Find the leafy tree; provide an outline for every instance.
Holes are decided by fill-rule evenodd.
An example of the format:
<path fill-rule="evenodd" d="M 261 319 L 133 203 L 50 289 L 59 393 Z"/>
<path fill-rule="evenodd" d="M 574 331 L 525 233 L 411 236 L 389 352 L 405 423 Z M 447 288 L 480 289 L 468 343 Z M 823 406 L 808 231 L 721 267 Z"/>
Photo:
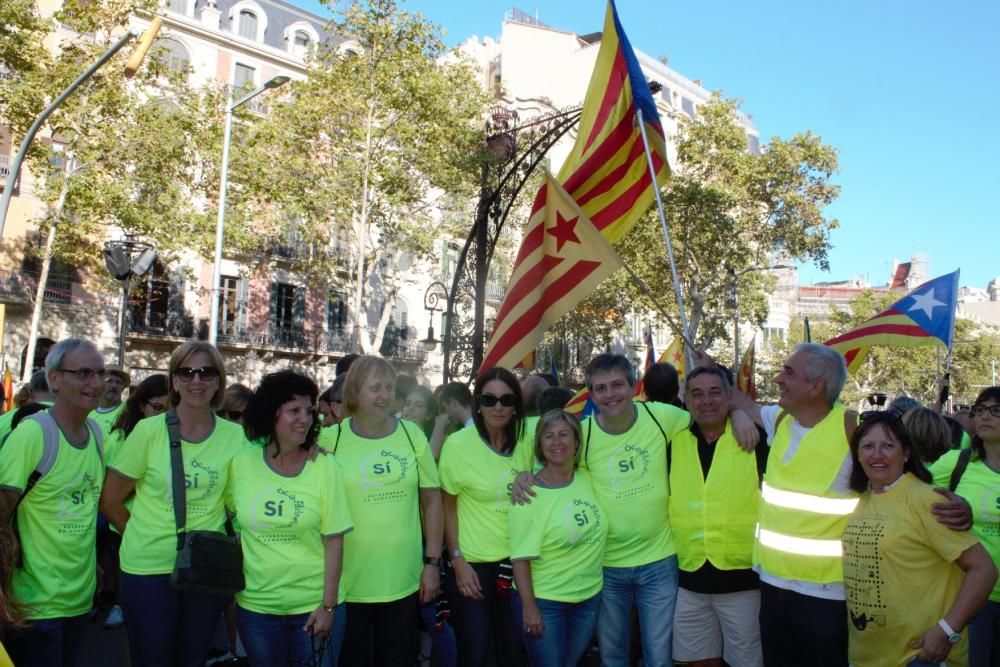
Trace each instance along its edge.
<path fill-rule="evenodd" d="M 294 103 L 278 105 L 268 117 L 253 127 L 233 162 L 233 206 L 244 225 L 232 225 L 231 245 L 251 247 L 261 239 L 293 235 L 317 250 L 302 269 L 314 284 L 347 282 L 351 291 L 349 315 L 362 352 L 378 351 L 400 279 L 415 259 L 425 258 L 453 215 L 437 215 L 436 205 L 472 200 L 478 174 L 483 94 L 469 66 L 454 59 L 443 62 L 444 49 L 440 29 L 417 15 L 402 11 L 394 0 L 350 1 L 341 6 L 337 31 L 356 46 L 346 51 L 335 41 L 319 47 L 308 69 L 308 79 L 290 86 Z M 347 255 L 326 251 L 337 245 L 351 249 Z M 467 230 L 472 215 L 459 216 Z M 370 326 L 367 315 L 374 311 L 377 324 Z"/>
<path fill-rule="evenodd" d="M 738 103 L 716 96 L 699 107 L 695 119 L 683 118 L 677 141 L 677 163 L 673 177 L 664 189 L 664 203 L 692 340 L 701 348 L 708 348 L 719 338 L 728 338 L 732 314 L 726 303 L 735 276 L 739 291 L 741 321 L 759 325 L 767 316 L 766 294 L 773 288 L 773 277 L 760 271 L 778 261 L 807 260 L 826 267 L 830 231 L 837 226 L 836 220 L 824 216 L 823 208 L 834 201 L 840 189 L 829 181 L 838 168 L 836 150 L 808 131 L 786 140 L 774 137 L 759 155 L 749 152 L 745 132 L 737 121 Z M 658 215 L 654 207 L 616 247 L 623 259 L 649 286 L 659 303 L 676 312 L 672 279 Z M 649 302 L 626 278 L 621 294 L 623 307 Z"/>
<path fill-rule="evenodd" d="M 191 248 L 208 247 L 212 226 L 195 202 L 206 199 L 201 185 L 213 182 L 214 163 L 201 157 L 219 155 L 218 90 L 195 91 L 186 84 L 186 73 L 171 72 L 155 50 L 131 83 L 124 79 L 123 65 L 129 54 L 126 47 L 67 99 L 49 118 L 45 127 L 48 141 L 36 139 L 25 160 L 36 179 L 36 194 L 46 207 L 37 223 L 46 239 L 41 249 L 26 244 L 25 251 L 40 254 L 41 266 L 28 353 L 30 359 L 43 303 L 42 295 L 50 263 L 54 257 L 71 266 L 95 269 L 94 275 L 101 277 L 99 245 L 114 227 L 152 241 L 164 256 Z M 155 0 L 66 0 L 45 29 L 32 32 L 25 51 L 39 55 L 0 83 L 0 120 L 20 138 L 38 114 L 119 38 L 134 12 L 154 8 Z M 43 39 L 60 40 L 56 51 L 45 50 Z"/>
<path fill-rule="evenodd" d="M 24 72 L 34 69 L 45 56 L 45 51 L 41 46 L 41 39 L 48 30 L 48 22 L 38 15 L 34 0 L 5 0 L 0 6 L 0 69 L 9 72 Z"/>

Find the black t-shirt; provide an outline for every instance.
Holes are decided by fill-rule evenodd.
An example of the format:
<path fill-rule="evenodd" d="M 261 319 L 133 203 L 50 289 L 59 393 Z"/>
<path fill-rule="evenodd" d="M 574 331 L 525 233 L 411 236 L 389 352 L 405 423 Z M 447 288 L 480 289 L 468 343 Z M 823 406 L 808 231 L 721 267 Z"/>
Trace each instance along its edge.
<path fill-rule="evenodd" d="M 698 570 L 691 572 L 679 570 L 679 586 L 693 592 L 703 594 L 720 594 L 759 589 L 759 576 L 752 569 L 720 570 L 707 561 Z M 708 442 L 695 422 L 688 428 L 696 438 L 699 457 L 704 477 L 707 478 L 714 456 L 716 441 Z M 766 466 L 769 448 L 764 430 L 758 427 L 760 439 L 754 453 L 756 457 L 759 480 L 762 480 Z M 668 448 L 668 471 L 671 464 L 671 454 Z"/>

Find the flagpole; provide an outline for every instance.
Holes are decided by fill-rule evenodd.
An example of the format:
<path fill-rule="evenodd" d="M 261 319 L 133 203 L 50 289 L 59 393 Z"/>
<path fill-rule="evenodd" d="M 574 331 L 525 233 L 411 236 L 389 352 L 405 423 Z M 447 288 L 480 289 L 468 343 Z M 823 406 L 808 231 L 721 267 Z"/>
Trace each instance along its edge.
<path fill-rule="evenodd" d="M 646 132 L 641 108 L 637 108 L 636 114 L 639 128 L 643 143 L 651 178 L 652 186 L 658 209 L 661 225 L 667 248 L 670 266 L 681 323 L 681 334 L 684 341 L 691 351 L 694 347 L 688 338 L 688 326 L 680 283 L 663 205 L 657 182 L 655 170 Z"/>

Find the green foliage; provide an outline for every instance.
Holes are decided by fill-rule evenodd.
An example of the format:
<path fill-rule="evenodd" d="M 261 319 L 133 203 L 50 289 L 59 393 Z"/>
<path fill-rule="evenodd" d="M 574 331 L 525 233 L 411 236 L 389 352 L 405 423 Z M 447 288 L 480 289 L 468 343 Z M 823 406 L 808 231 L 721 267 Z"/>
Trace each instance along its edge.
<path fill-rule="evenodd" d="M 402 11 L 393 0 L 351 1 L 340 7 L 342 22 L 335 29 L 356 45 L 356 53 L 343 52 L 335 42 L 320 47 L 310 65 L 307 80 L 290 85 L 293 102 L 277 105 L 269 116 L 249 129 L 233 159 L 234 206 L 247 222 L 235 243 L 253 244 L 261 239 L 294 233 L 316 247 L 329 247 L 335 239 L 351 249 L 352 317 L 367 311 L 372 303 L 384 303 L 386 312 L 394 297 L 393 275 L 382 275 L 382 293 L 369 289 L 370 274 L 383 270 L 391 274 L 402 254 L 425 258 L 442 232 L 441 221 L 433 216 L 436 199 L 450 206 L 456 201 L 471 200 L 478 177 L 477 155 L 481 141 L 481 114 L 485 100 L 469 66 L 461 61 L 442 62 L 444 47 L 440 29 L 417 15 Z M 344 280 L 342 256 L 320 254 L 303 267 L 313 280 L 336 284 Z M 374 339 L 362 340 L 362 346 L 377 345 L 378 331 Z M 443 222 L 454 219 L 454 211 L 449 211 Z"/>
<path fill-rule="evenodd" d="M 41 39 L 49 28 L 49 22 L 39 16 L 33 0 L 4 0 L 0 5 L 0 69 L 4 69 L 13 74 L 30 71 L 40 66 L 48 54 L 41 46 Z"/>
<path fill-rule="evenodd" d="M 692 339 L 701 348 L 710 348 L 717 339 L 729 337 L 732 327 L 732 310 L 726 304 L 735 275 L 738 284 L 741 321 L 760 326 L 767 316 L 767 294 L 773 289 L 774 279 L 760 270 L 779 262 L 804 259 L 825 267 L 830 232 L 838 223 L 823 215 L 823 208 L 835 200 L 840 189 L 829 180 L 837 170 L 837 151 L 807 131 L 787 140 L 774 137 L 759 156 L 749 152 L 744 130 L 737 122 L 738 103 L 717 96 L 699 107 L 696 119 L 683 118 L 677 141 L 677 163 L 674 174 L 662 193 Z M 657 301 L 669 310 L 677 312 L 669 263 L 658 214 L 654 207 L 616 247 L 623 259 L 649 286 Z M 648 302 L 626 278 L 619 296 L 621 307 L 626 309 Z"/>

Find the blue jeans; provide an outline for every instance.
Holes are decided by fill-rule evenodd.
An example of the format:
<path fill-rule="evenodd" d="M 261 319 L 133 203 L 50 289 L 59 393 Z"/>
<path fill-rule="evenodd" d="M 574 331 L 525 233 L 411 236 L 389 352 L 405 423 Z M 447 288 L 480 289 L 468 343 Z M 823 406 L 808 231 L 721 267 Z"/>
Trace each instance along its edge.
<path fill-rule="evenodd" d="M 541 637 L 532 637 L 523 631 L 523 608 L 520 598 L 515 595 L 512 600 L 514 621 L 522 630 L 522 636 L 532 667 L 575 667 L 588 649 L 596 627 L 600 609 L 601 593 L 580 603 L 569 603 L 540 599 L 536 600 L 544 625 L 544 629 Z"/>
<path fill-rule="evenodd" d="M 229 598 L 221 595 L 175 591 L 169 583 L 170 575 L 138 575 L 122 572 L 121 577 L 121 597 L 132 663 L 138 667 L 203 667 L 220 617 Z"/>
<path fill-rule="evenodd" d="M 678 588 L 678 563 L 675 555 L 662 560 L 636 567 L 605 567 L 601 606 L 597 629 L 602 663 L 603 667 L 627 667 L 630 663 L 631 611 L 633 604 L 637 607 L 644 667 L 672 667 L 673 620 Z"/>
<path fill-rule="evenodd" d="M 336 667 L 346 625 L 346 615 L 344 605 L 340 604 L 335 610 L 328 641 L 307 635 L 303 629 L 309 617 L 308 613 L 289 615 L 278 615 L 253 612 L 237 605 L 237 622 L 241 638 L 251 665 L 273 665 L 277 667 L 296 665 L 315 665 L 319 667 Z M 318 650 L 323 650 L 322 662 L 312 662 Z"/>
<path fill-rule="evenodd" d="M 33 620 L 27 628 L 7 631 L 3 641 L 14 665 L 33 665 L 39 667 L 70 667 L 76 663 L 76 658 L 81 645 L 86 628 L 88 615 L 74 617 Z"/>
<path fill-rule="evenodd" d="M 420 605 L 420 614 L 432 642 L 431 653 L 431 667 L 457 667 L 457 649 L 454 631 L 450 623 L 446 620 L 442 622 L 440 630 L 436 626 L 438 605 L 436 600 L 431 602 Z"/>
<path fill-rule="evenodd" d="M 969 639 L 969 667 L 992 667 L 1000 662 L 1000 602 L 988 601 L 968 625 Z"/>

